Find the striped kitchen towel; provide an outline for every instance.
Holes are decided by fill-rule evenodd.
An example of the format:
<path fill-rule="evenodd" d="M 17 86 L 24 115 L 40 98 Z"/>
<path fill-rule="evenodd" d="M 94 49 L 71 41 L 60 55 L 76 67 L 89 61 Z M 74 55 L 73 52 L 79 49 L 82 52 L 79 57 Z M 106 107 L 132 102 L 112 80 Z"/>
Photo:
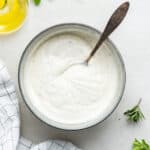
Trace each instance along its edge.
<path fill-rule="evenodd" d="M 36 145 L 35 145 L 31 142 L 27 140 L 22 137 L 20 139 L 20 124 L 19 109 L 18 100 L 16 94 L 15 88 L 13 83 L 8 73 L 6 66 L 1 62 L 0 63 L 0 150 L 80 150 L 79 148 L 75 147 L 72 143 L 64 141 L 58 140 L 49 140 L 40 144 Z"/>

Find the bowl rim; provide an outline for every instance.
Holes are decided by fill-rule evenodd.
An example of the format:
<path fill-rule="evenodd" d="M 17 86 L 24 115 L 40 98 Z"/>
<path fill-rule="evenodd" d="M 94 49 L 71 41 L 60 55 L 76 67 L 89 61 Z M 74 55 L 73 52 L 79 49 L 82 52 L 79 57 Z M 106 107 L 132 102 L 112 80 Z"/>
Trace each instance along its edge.
<path fill-rule="evenodd" d="M 27 50 L 34 41 L 40 36 L 46 32 L 55 28 L 65 26 L 80 26 L 84 28 L 89 28 L 87 29 L 92 30 L 99 34 L 101 34 L 101 32 L 95 28 L 91 26 L 85 24 L 79 23 L 60 23 L 62 24 L 57 24 L 50 27 L 40 32 L 35 36 L 32 39 L 27 45 L 22 53 L 22 54 L 19 61 L 18 70 L 18 82 L 19 90 L 23 100 L 25 103 L 27 107 L 34 116 L 42 122 L 46 124 L 51 127 L 62 130 L 69 131 L 76 131 L 88 129 L 98 125 L 99 124 L 103 122 L 108 118 L 111 116 L 111 115 L 116 109 L 121 101 L 125 90 L 126 80 L 126 71 L 124 62 L 122 57 L 118 49 L 110 39 L 109 37 L 107 40 L 115 50 L 116 53 L 119 58 L 122 69 L 123 78 L 122 80 L 123 84 L 122 85 L 122 89 L 118 98 L 118 100 L 116 104 L 112 110 L 101 120 L 96 123 L 95 123 L 92 125 L 86 126 L 88 127 L 84 127 L 73 129 L 67 128 L 63 128 L 53 125 L 49 123 L 44 120 L 34 112 L 27 102 L 25 94 L 23 92 L 21 84 L 21 68 L 23 59 L 25 54 Z"/>

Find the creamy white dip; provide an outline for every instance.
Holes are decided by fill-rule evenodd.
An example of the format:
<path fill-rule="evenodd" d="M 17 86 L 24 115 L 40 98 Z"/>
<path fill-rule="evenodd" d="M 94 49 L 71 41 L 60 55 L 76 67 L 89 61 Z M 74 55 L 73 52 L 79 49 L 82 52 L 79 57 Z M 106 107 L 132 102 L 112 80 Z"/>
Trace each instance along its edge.
<path fill-rule="evenodd" d="M 28 57 L 25 65 L 24 74 L 24 84 L 28 97 L 33 105 L 37 108 L 39 112 L 54 121 L 59 123 L 66 124 L 79 124 L 89 122 L 95 119 L 101 119 L 109 113 L 114 107 L 118 101 L 118 93 L 120 89 L 121 75 L 120 70 L 120 66 L 118 65 L 118 61 L 113 51 L 110 50 L 108 46 L 105 43 L 91 60 L 88 66 L 80 65 L 75 65 L 69 68 L 67 67 L 73 63 L 83 61 L 89 54 L 94 44 L 87 39 L 80 36 L 76 34 L 71 33 L 63 33 L 65 34 L 57 35 L 52 37 L 33 51 Z M 64 69 L 68 68 L 67 70 Z"/>

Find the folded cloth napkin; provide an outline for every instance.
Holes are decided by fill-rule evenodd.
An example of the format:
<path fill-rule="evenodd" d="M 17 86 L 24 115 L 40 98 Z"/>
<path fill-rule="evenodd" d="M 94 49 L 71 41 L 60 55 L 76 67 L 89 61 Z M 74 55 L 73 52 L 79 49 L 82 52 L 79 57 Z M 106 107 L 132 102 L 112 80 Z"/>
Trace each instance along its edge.
<path fill-rule="evenodd" d="M 79 148 L 75 147 L 72 143 L 64 141 L 58 140 L 49 140 L 40 144 L 36 145 L 22 137 L 20 139 L 20 124 L 19 111 L 18 100 L 16 94 L 15 88 L 13 83 L 8 73 L 6 66 L 1 62 L 0 63 L 0 150 L 80 150 Z"/>

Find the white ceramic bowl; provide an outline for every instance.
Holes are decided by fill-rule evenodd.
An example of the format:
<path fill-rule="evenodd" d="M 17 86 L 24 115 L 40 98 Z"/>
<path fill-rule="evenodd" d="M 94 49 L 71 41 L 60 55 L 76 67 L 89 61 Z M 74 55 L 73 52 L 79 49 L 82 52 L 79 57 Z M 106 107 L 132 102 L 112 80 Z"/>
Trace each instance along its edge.
<path fill-rule="evenodd" d="M 31 51 L 37 47 L 42 44 L 50 38 L 50 37 L 55 35 L 65 33 L 63 32 L 71 33 L 74 31 L 78 31 L 82 33 L 83 34 L 93 34 L 98 37 L 102 34 L 97 30 L 91 27 L 85 25 L 79 24 L 74 24 L 70 23 L 72 24 L 63 24 L 57 25 L 46 30 L 37 35 L 27 46 L 23 53 L 21 58 L 20 61 L 18 72 L 18 79 L 20 91 L 23 98 L 25 102 L 31 111 L 36 116 L 41 120 L 49 125 L 53 126 L 54 127 L 66 130 L 78 130 L 87 128 L 95 125 L 101 122 L 107 118 L 115 109 L 118 105 L 122 97 L 124 91 L 126 79 L 126 76 L 124 64 L 121 56 L 117 49 L 114 45 L 109 39 L 105 41 L 105 43 L 110 50 L 114 53 L 118 63 L 118 65 L 120 69 L 120 73 L 121 79 L 119 85 L 120 83 L 120 89 L 118 90 L 118 94 L 116 98 L 115 103 L 112 107 L 108 109 L 107 113 L 102 117 L 98 117 L 95 119 L 84 123 L 78 124 L 69 125 L 71 124 L 65 124 L 57 122 L 44 114 L 40 112 L 39 108 L 37 108 L 29 97 L 27 92 L 26 91 L 26 86 L 25 88 L 23 77 L 24 79 L 24 67 L 27 61 L 27 59 Z"/>

